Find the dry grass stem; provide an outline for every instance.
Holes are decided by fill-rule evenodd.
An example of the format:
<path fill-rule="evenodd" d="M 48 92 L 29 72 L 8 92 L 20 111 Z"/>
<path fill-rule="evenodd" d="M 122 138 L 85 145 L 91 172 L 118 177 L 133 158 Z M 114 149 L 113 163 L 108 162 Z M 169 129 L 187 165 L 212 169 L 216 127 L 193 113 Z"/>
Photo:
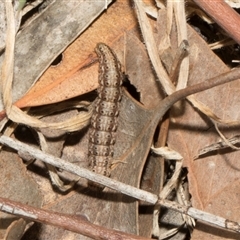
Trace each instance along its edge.
<path fill-rule="evenodd" d="M 183 0 L 179 1 L 177 1 L 173 3 L 174 11 L 174 13 L 176 21 L 178 37 L 178 46 L 180 46 L 183 41 L 187 41 L 188 40 L 187 31 L 187 26 L 185 12 L 185 1 Z M 176 90 L 181 89 L 186 87 L 188 82 L 189 70 L 189 57 L 187 53 L 181 62 L 177 84 Z"/>
<path fill-rule="evenodd" d="M 240 136 L 238 135 L 235 136 L 231 138 L 227 139 L 226 138 L 227 142 L 225 141 L 220 141 L 216 143 L 214 143 L 199 150 L 198 153 L 198 155 L 193 159 L 196 159 L 203 155 L 217 150 L 224 149 L 230 147 L 232 147 L 232 145 L 237 144 L 240 142 Z M 231 143 L 231 145 L 228 144 Z M 239 150 L 239 148 L 236 149 Z"/>
<path fill-rule="evenodd" d="M 72 189 L 76 182 L 77 181 L 73 181 L 69 184 L 65 185 L 63 181 L 60 178 L 57 173 L 57 171 L 55 167 L 47 163 L 46 164 L 46 165 L 48 169 L 50 178 L 53 185 L 54 186 L 56 186 L 60 191 L 64 192 L 68 191 Z M 41 148 L 44 153 L 48 153 L 49 149 L 48 145 L 44 136 L 41 132 L 37 131 L 37 133 L 40 145 Z"/>
<path fill-rule="evenodd" d="M 12 104 L 12 93 L 13 71 L 14 57 L 15 35 L 15 24 L 14 11 L 12 3 L 8 1 L 5 2 L 6 7 L 7 27 L 6 42 L 6 46 L 5 55 L 2 68 L 2 91 L 3 101 L 7 115 L 8 119 L 9 119 L 16 123 L 21 123 L 30 126 L 34 128 L 42 128 L 59 129 L 71 132 L 79 130 L 88 125 L 90 118 L 92 114 L 92 108 L 90 107 L 88 112 L 81 112 L 76 116 L 64 122 L 56 123 L 47 123 L 43 122 L 38 119 L 27 114 Z"/>
<path fill-rule="evenodd" d="M 158 53 L 157 47 L 155 42 L 149 21 L 143 7 L 142 1 L 135 1 L 136 8 L 137 10 L 138 18 L 141 29 L 145 42 L 148 52 L 150 59 L 157 75 L 159 80 L 161 83 L 163 87 L 165 92 L 169 95 L 173 93 L 176 89 L 172 83 L 163 66 L 157 53 Z M 224 120 L 220 118 L 215 114 L 213 112 L 210 108 L 202 103 L 193 96 L 192 96 L 187 97 L 187 98 L 195 108 L 196 108 L 211 119 L 219 123 L 230 125 L 238 124 L 240 122 L 236 121 L 228 120 Z M 169 45 L 169 41 L 166 39 L 169 39 L 169 36 L 166 36 L 163 44 L 164 46 L 164 50 Z M 186 82 L 187 77 L 188 73 L 183 78 L 183 82 L 187 83 Z M 188 65 L 187 61 L 186 64 L 184 68 L 185 68 Z M 173 3 L 169 3 L 171 7 L 171 5 Z M 169 9 L 170 13 L 172 12 Z M 185 32 L 184 30 L 181 31 Z M 172 16 L 172 14 L 169 15 Z"/>

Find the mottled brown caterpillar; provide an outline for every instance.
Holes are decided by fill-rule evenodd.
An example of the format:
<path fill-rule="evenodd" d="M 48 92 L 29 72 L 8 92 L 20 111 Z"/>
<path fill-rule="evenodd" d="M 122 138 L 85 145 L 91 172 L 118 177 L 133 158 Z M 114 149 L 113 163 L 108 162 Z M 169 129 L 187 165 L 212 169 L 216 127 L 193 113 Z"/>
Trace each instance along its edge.
<path fill-rule="evenodd" d="M 113 151 L 113 147 L 115 143 L 115 134 L 117 127 L 117 123 L 119 110 L 119 106 L 121 98 L 121 87 L 123 79 L 123 74 L 121 70 L 121 65 L 117 58 L 115 54 L 108 46 L 103 43 L 98 43 L 95 50 L 98 56 L 99 60 L 99 81 L 98 96 L 94 103 L 94 109 L 93 114 L 91 118 L 91 123 L 89 135 L 89 146 L 88 150 L 89 162 L 92 171 L 106 176 L 110 176 L 110 169 L 114 153 Z"/>

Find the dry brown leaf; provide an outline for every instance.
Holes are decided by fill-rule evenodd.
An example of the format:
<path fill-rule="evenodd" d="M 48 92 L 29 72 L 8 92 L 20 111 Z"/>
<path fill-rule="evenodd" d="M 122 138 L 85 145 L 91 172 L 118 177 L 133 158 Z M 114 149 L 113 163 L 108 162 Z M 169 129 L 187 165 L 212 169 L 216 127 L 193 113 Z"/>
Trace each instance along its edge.
<path fill-rule="evenodd" d="M 179 112 L 176 108 L 172 110 L 172 114 L 168 145 L 173 149 L 179 152 L 184 158 L 184 165 L 188 170 L 188 175 L 190 191 L 192 198 L 192 204 L 195 207 L 220 216 L 238 221 L 240 216 L 236 208 L 239 203 L 237 196 L 238 192 L 236 182 L 239 177 L 239 152 L 226 152 L 222 151 L 221 154 L 205 157 L 200 160 L 194 161 L 193 158 L 201 148 L 217 141 L 219 137 L 210 121 L 193 108 L 189 103 L 182 103 L 182 112 Z M 189 85 L 195 84 L 203 80 L 220 74 L 230 69 L 212 52 L 204 41 L 190 28 L 188 28 L 190 51 L 190 65 Z M 238 99 L 239 81 L 227 84 L 224 87 L 220 86 L 215 88 L 210 91 L 206 91 L 202 93 L 196 94 L 196 98 L 212 109 L 220 118 L 238 120 L 240 116 L 236 110 L 240 104 Z M 226 239 L 238 238 L 238 234 L 229 233 L 229 236 L 226 232 L 197 223 L 197 227 L 194 231 L 191 239 L 212 239 L 215 234 L 214 239 L 222 239 L 222 233 Z M 222 127 L 226 136 L 230 137 L 236 134 L 236 128 L 232 127 Z M 172 46 L 176 48 L 174 34 L 172 33 Z M 165 31 L 162 28 L 158 30 Z M 224 201 L 229 198 L 229 201 Z"/>
<path fill-rule="evenodd" d="M 42 196 L 35 181 L 32 179 L 26 171 L 26 167 L 16 153 L 11 152 L 7 151 L 1 151 L 0 156 L 0 177 L 1 175 L 0 187 L 1 189 L 0 196 L 6 198 L 13 200 L 33 206 L 40 207 L 42 206 Z M 24 233 L 25 227 L 28 221 L 23 221 L 17 222 L 19 219 L 11 215 L 0 212 L 0 217 L 1 221 L 0 224 L 1 228 L 0 235 L 0 239 L 3 239 L 8 236 L 15 237 L 11 239 L 20 239 L 19 237 Z"/>
<path fill-rule="evenodd" d="M 53 1 L 52 4 L 35 19 L 22 29 L 21 33 L 18 34 L 16 39 L 15 60 L 13 95 L 13 101 L 17 100 L 25 94 L 37 79 L 51 63 L 69 44 L 71 42 L 101 13 L 105 6 L 105 1 L 92 2 L 92 1 L 83 2 L 69 1 L 71 2 L 57 1 Z M 81 19 L 84 15 L 86 22 Z M 0 109 L 3 109 L 2 103 Z M 69 29 L 71 25 L 71 31 Z"/>
<path fill-rule="evenodd" d="M 148 158 L 146 163 L 144 167 L 144 171 L 142 175 L 141 184 L 141 189 L 145 190 L 152 193 L 158 194 L 160 191 L 160 186 L 159 182 L 162 177 L 161 165 L 159 159 L 155 157 L 151 154 Z M 139 231 L 139 235 L 142 236 L 149 237 L 152 235 L 153 223 L 153 218 L 154 206 L 148 205 L 147 206 L 145 202 L 141 203 L 140 201 L 139 206 L 139 215 L 138 219 Z"/>
<path fill-rule="evenodd" d="M 96 61 L 96 57 L 93 57 L 95 45 L 99 42 L 103 42 L 109 45 L 117 45 L 116 41 L 124 36 L 125 32 L 129 31 L 137 24 L 133 10 L 129 6 L 130 2 L 128 1 L 120 0 L 111 5 L 91 27 L 89 28 L 63 52 L 63 58 L 60 64 L 54 67 L 50 67 L 43 75 L 32 89 L 21 99 L 16 103 L 18 107 L 35 106 L 57 102 L 89 92 L 97 88 L 98 84 L 97 79 L 97 63 L 91 66 L 87 66 L 93 61 Z M 119 49 L 123 50 L 123 42 L 120 43 Z M 123 54 L 118 54 L 119 58 L 122 59 Z M 78 70 L 83 67 L 84 69 Z"/>
<path fill-rule="evenodd" d="M 218 169 L 218 161 L 213 158 L 205 159 L 200 162 L 192 162 L 192 157 L 196 155 L 199 145 L 213 139 L 213 131 L 204 136 L 197 128 L 206 130 L 212 124 L 201 121 L 198 114 L 187 104 L 185 104 L 186 116 L 178 112 L 171 112 L 176 117 L 173 121 L 169 139 L 169 145 L 185 157 L 185 165 L 189 170 L 190 185 L 194 206 L 221 215 L 221 205 L 225 205 L 226 217 L 238 221 L 231 215 L 234 211 L 229 208 L 228 197 L 225 193 L 232 194 L 238 189 L 238 168 L 231 172 Z M 118 137 L 115 147 L 115 157 L 118 162 L 120 160 L 124 162 L 116 164 L 111 177 L 134 186 L 139 186 L 141 175 L 156 126 L 152 124 L 153 111 L 144 108 L 125 93 L 122 102 L 119 119 Z M 96 195 L 85 188 L 85 181 L 80 181 L 78 190 L 65 196 L 52 194 L 51 204 L 45 205 L 45 207 L 61 212 L 82 215 L 92 222 L 112 228 L 127 232 L 138 233 L 138 222 L 137 201 L 127 196 L 105 189 L 104 193 Z M 218 75 L 220 66 L 224 71 L 228 69 L 209 49 L 189 27 L 190 51 L 190 62 L 193 63 L 190 76 L 190 84 L 194 84 L 212 76 Z M 132 81 L 136 83 L 137 88 L 141 93 L 142 101 L 147 107 L 154 106 L 160 97 L 156 88 L 153 74 L 144 77 L 138 83 L 138 78 L 142 76 L 142 72 L 150 71 L 150 66 L 142 68 L 148 60 L 142 46 L 135 38 L 128 40 L 130 48 L 139 47 L 131 53 L 127 48 L 127 55 L 144 57 L 140 65 L 132 67 L 134 59 L 126 61 L 126 67 L 131 67 L 126 71 L 134 76 L 135 71 L 139 73 L 138 77 Z M 68 98 L 75 91 L 79 93 L 79 86 L 71 85 L 64 76 L 55 86 L 51 81 L 58 67 L 54 70 L 50 69 L 51 74 L 46 79 L 51 82 L 39 82 L 45 86 L 50 85 L 42 92 L 35 93 L 31 96 L 42 98 L 49 94 L 48 90 L 53 92 L 57 89 L 56 96 L 62 99 L 63 95 Z M 41 229 L 41 234 L 37 239 L 86 239 L 78 235 L 61 229 L 43 225 Z M 118 10 L 123 14 L 127 13 L 120 11 L 127 2 L 117 1 L 108 11 L 105 15 L 105 22 L 91 34 L 98 38 L 101 32 L 109 31 L 109 26 L 105 23 L 115 24 L 115 20 L 122 20 L 116 12 L 117 2 L 122 4 Z M 117 25 L 117 32 L 113 31 L 102 36 L 106 43 L 116 43 L 116 49 L 122 48 L 116 39 L 122 37 L 122 28 L 126 29 L 123 20 L 122 25 Z M 92 37 L 85 36 L 84 40 L 88 49 L 88 54 L 84 55 L 80 65 L 83 66 L 93 58 L 87 55 L 92 51 L 94 42 L 88 40 Z M 81 141 L 86 144 L 82 146 L 82 159 L 75 157 L 79 164 L 87 159 L 86 141 L 87 135 L 85 134 Z M 220 103 L 227 104 L 220 98 L 227 91 L 219 87 L 213 97 Z M 230 186 L 226 181 L 217 186 L 221 179 L 218 175 L 225 174 L 230 176 Z M 209 94 L 197 94 L 202 101 L 207 99 L 206 104 L 211 104 Z M 225 113 L 217 110 L 218 105 L 215 109 L 215 100 L 210 107 L 222 117 Z M 38 231 L 34 228 L 30 231 L 33 235 L 28 235 L 27 239 L 33 239 Z M 65 67 L 59 71 L 68 72 L 69 76 L 80 66 L 74 67 L 74 71 L 70 72 Z M 67 56 L 68 60 L 78 51 L 76 47 L 75 52 L 71 51 Z M 238 206 L 237 193 L 231 200 Z M 96 69 L 90 68 L 82 71 L 97 73 Z M 89 88 L 88 79 L 93 79 L 91 74 L 86 80 L 86 88 Z M 78 76 L 67 78 L 75 83 Z M 195 240 L 200 236 L 198 231 L 194 231 Z M 206 178 L 206 172 L 210 172 L 211 179 Z M 219 161 L 226 168 L 231 167 L 223 164 L 225 159 Z M 183 125 L 187 128 L 182 131 L 178 129 Z M 228 84 L 230 89 L 238 85 Z M 149 229 L 145 229 L 145 234 L 150 234 Z M 108 18 L 108 13 L 111 17 L 111 23 Z M 207 188 L 208 181 L 212 184 Z M 38 104 L 42 103 L 36 97 Z M 232 95 L 228 92 L 230 100 Z M 189 126 L 193 127 L 187 132 Z M 147 219 L 149 227 L 151 222 Z M 152 94 L 152 99 L 147 99 Z M 238 167 L 237 162 L 232 162 Z M 172 41 L 176 43 L 174 36 Z M 72 65 L 75 61 L 69 61 Z M 128 14 L 132 17 L 132 12 Z M 83 42 L 79 43 L 83 47 Z M 152 88 L 155 89 L 153 94 Z"/>
<path fill-rule="evenodd" d="M 112 171 L 111 177 L 133 186 L 138 186 L 140 180 L 141 174 L 151 143 L 151 139 L 155 129 L 151 124 L 151 117 L 154 112 L 145 109 L 127 95 L 124 94 L 121 105 L 119 120 L 118 135 L 115 146 L 115 152 L 114 159 L 124 162 L 117 163 L 115 167 Z M 107 227 L 121 230 L 125 232 L 138 234 L 137 221 L 137 201 L 129 197 L 105 188 L 103 194 L 99 193 L 95 194 L 87 189 L 83 189 L 79 188 L 76 194 L 71 193 L 64 197 L 59 196 L 58 200 L 49 207 L 53 210 L 73 214 L 83 215 L 91 222 Z M 71 238 L 72 239 L 79 239 L 79 235 L 48 226 L 43 226 L 40 239 L 52 238 L 53 234 L 56 238 L 63 239 Z M 83 152 L 88 153 L 83 148 Z M 80 181 L 79 184 L 85 184 Z M 80 158 L 78 161 L 82 161 Z M 83 236 L 81 239 L 85 239 Z"/>
<path fill-rule="evenodd" d="M 162 97 L 162 89 L 160 85 L 159 81 L 156 81 L 156 77 L 152 70 L 152 67 L 145 46 L 136 35 L 128 34 L 126 37 L 126 42 L 125 65 L 125 71 L 130 81 L 134 86 L 140 95 L 140 100 L 146 107 L 153 108 L 159 101 Z"/>
<path fill-rule="evenodd" d="M 154 130 L 150 123 L 151 116 L 152 112 L 145 109 L 129 97 L 124 96 L 121 103 L 121 107 L 120 111 L 117 141 L 115 145 L 114 158 L 117 161 L 122 161 L 122 163 L 117 163 L 111 175 L 112 178 L 118 179 L 133 186 L 138 186 L 141 176 L 142 169 L 149 151 L 151 140 Z M 58 200 L 54 199 L 51 204 L 45 207 L 55 210 L 72 214 L 77 212 L 78 215 L 83 215 L 91 221 L 104 226 L 122 230 L 128 232 L 137 233 L 137 218 L 138 214 L 137 209 L 137 201 L 121 194 L 110 194 L 110 189 L 102 196 L 92 196 L 88 190 L 83 190 L 80 188 L 77 193 L 71 193 L 65 197 L 59 196 Z M 63 158 L 75 162 L 77 165 L 86 166 L 87 162 L 87 134 L 83 137 L 79 136 L 81 145 L 75 150 L 71 144 L 67 146 L 68 152 L 64 151 Z M 44 226 L 41 236 L 42 239 L 53 235 L 59 237 L 77 239 L 79 235 L 48 226 Z M 133 69 L 132 72 L 144 65 L 144 62 L 150 62 L 143 52 L 143 57 L 136 64 L 130 63 L 128 69 Z M 142 89 L 146 88 L 155 89 L 155 81 L 148 81 L 142 81 Z M 143 51 L 143 44 L 142 47 L 138 39 L 132 38 L 136 42 L 138 47 L 132 53 L 133 55 Z M 133 74 L 131 82 L 138 82 L 139 78 Z M 142 98 L 147 99 L 148 92 L 143 92 Z M 152 95 L 155 100 L 160 99 L 156 90 L 156 96 Z M 85 180 L 78 183 L 85 187 Z M 67 210 L 64 206 L 68 206 Z"/>

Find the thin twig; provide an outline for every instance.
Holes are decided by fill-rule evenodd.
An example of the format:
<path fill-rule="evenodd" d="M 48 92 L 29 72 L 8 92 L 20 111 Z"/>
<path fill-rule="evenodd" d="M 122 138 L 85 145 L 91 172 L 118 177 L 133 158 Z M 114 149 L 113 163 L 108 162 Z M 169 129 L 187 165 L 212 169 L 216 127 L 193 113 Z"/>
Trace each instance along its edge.
<path fill-rule="evenodd" d="M 173 5 L 175 20 L 176 18 L 177 32 L 178 37 L 177 38 L 178 42 L 178 46 L 181 47 L 182 42 L 188 42 L 187 27 L 186 17 L 185 10 L 185 2 L 184 0 L 180 0 L 178 1 L 174 1 Z M 177 84 L 176 89 L 182 89 L 186 87 L 189 79 L 189 57 L 190 56 L 186 55 L 185 56 L 182 60 L 179 67 L 180 67 L 179 71 Z"/>
<path fill-rule="evenodd" d="M 123 240 L 127 239 L 132 240 L 148 240 L 148 238 L 141 237 L 123 232 L 106 228 L 98 225 L 93 224 L 87 220 L 80 216 L 69 215 L 61 213 L 54 212 L 34 207 L 17 202 L 9 200 L 4 198 L 0 198 L 0 210 L 4 212 L 12 214 L 35 221 L 63 228 L 83 235 L 98 240 L 117 240 L 115 239 Z"/>
<path fill-rule="evenodd" d="M 223 0 L 208 1 L 204 0 L 194 0 L 194 2 L 204 10 L 209 16 L 213 18 L 216 23 L 226 31 L 229 35 L 231 37 L 239 44 L 240 44 L 240 33 L 239 29 L 240 21 L 240 17 L 238 13 L 234 10 Z"/>
<path fill-rule="evenodd" d="M 2 74 L 1 78 L 2 84 L 2 92 L 3 104 L 5 108 L 7 115 L 10 114 L 11 110 L 12 102 L 12 91 L 13 71 L 14 57 L 15 37 L 15 24 L 14 13 L 12 3 L 11 1 L 7 1 L 5 2 L 6 14 L 7 24 L 6 41 L 5 54 L 2 66 Z"/>
<path fill-rule="evenodd" d="M 175 84 L 179 81 L 177 81 L 180 71 L 181 64 L 183 60 L 189 53 L 189 45 L 187 41 L 185 40 L 183 40 L 180 45 L 177 49 L 169 74 L 169 76 L 173 83 Z M 185 84 L 186 85 L 187 81 Z"/>
<path fill-rule="evenodd" d="M 20 152 L 21 153 L 29 155 L 44 162 L 52 165 L 59 168 L 75 174 L 79 176 L 108 187 L 113 189 L 117 189 L 118 191 L 130 196 L 134 197 L 140 200 L 154 204 L 157 202 L 158 198 L 156 195 L 149 193 L 146 196 L 146 192 L 144 191 L 119 182 L 115 180 L 93 172 L 85 168 L 82 168 L 75 165 L 64 160 L 45 153 L 38 149 L 25 144 L 6 136 L 2 135 L 0 138 L 0 143 L 8 146 Z"/>
<path fill-rule="evenodd" d="M 0 136 L 0 143 L 8 146 L 16 150 L 29 155 L 42 161 L 63 169 L 79 176 L 95 182 L 99 183 L 123 193 L 127 195 L 146 202 L 153 204 L 159 204 L 161 205 L 192 217 L 220 227 L 226 228 L 233 231 L 240 232 L 240 225 L 236 222 L 231 221 L 217 216 L 191 207 L 185 206 L 163 199 L 158 199 L 158 196 L 153 194 L 120 182 L 92 172 L 84 168 L 80 167 L 48 154 L 46 154 L 35 148 L 27 145 L 11 138 L 6 136 Z M 15 209 L 16 205 L 10 205 L 13 207 L 9 209 L 9 213 L 18 214 L 20 213 L 12 210 Z M 41 221 L 33 214 L 32 219 L 36 221 Z M 5 208 L 3 203 L 2 210 L 7 211 L 8 209 L 8 204 Z M 56 220 L 52 220 L 51 213 L 47 216 L 54 222 Z M 26 217 L 31 218 L 31 211 L 29 215 L 25 214 Z"/>

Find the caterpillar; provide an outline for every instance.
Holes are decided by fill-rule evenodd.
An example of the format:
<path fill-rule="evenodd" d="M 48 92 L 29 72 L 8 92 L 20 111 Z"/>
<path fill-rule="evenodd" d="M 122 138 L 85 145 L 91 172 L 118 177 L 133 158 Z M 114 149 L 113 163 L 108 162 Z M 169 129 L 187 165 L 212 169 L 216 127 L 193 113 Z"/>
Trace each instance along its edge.
<path fill-rule="evenodd" d="M 114 153 L 114 146 L 116 138 L 115 134 L 116 134 L 120 102 L 122 94 L 121 89 L 123 78 L 123 74 L 121 70 L 121 65 L 116 55 L 106 44 L 102 43 L 98 43 L 95 49 L 99 59 L 99 81 L 98 96 L 94 103 L 93 115 L 92 115 L 90 123 L 89 139 L 88 154 L 89 163 L 92 171 L 110 177 L 110 169 Z"/>

